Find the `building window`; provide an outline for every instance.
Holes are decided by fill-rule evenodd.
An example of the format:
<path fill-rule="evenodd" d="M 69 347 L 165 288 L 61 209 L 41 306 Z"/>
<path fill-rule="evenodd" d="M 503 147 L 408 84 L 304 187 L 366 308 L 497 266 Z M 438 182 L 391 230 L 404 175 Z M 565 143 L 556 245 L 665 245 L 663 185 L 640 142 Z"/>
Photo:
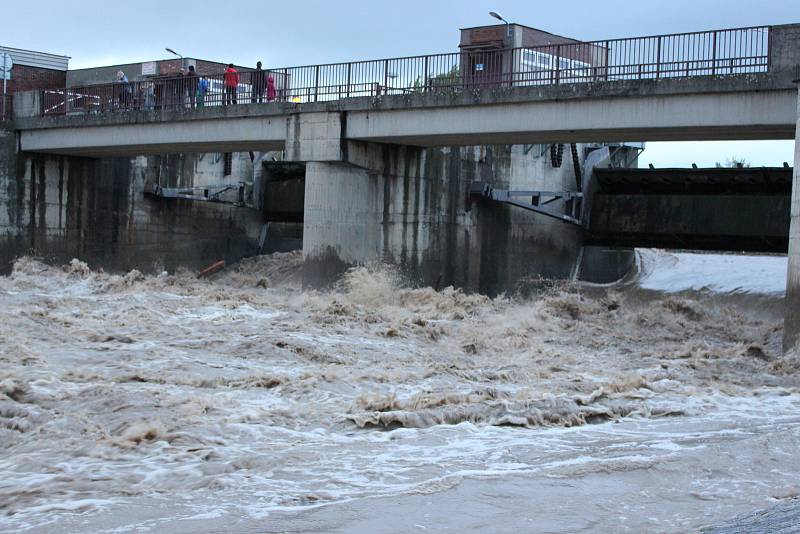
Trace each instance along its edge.
<path fill-rule="evenodd" d="M 232 164 L 233 160 L 231 151 L 223 154 L 224 176 L 230 176 L 232 173 Z"/>

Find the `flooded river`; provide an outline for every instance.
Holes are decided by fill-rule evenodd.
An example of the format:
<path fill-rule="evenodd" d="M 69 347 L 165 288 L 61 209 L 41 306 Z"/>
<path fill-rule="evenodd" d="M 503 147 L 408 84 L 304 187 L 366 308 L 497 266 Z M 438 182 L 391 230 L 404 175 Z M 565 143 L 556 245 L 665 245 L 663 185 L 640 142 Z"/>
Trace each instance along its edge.
<path fill-rule="evenodd" d="M 29 259 L 19 259 L 11 276 L 0 279 L 0 530 L 19 532 L 502 532 L 687 532 L 787 499 L 800 492 L 800 358 L 780 356 L 785 259 L 641 252 L 639 277 L 611 288 L 552 284 L 533 296 L 488 298 L 452 290 L 410 289 L 387 269 L 362 268 L 351 271 L 334 291 L 318 292 L 300 290 L 300 254 L 279 254 L 247 260 L 205 281 L 190 273 L 110 275 L 91 271 L 78 260 L 60 269 Z"/>

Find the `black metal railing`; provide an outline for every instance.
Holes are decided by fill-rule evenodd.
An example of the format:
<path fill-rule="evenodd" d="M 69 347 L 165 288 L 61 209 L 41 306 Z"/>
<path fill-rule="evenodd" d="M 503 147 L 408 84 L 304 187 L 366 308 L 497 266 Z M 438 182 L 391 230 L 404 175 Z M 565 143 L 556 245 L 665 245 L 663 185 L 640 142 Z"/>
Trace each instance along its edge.
<path fill-rule="evenodd" d="M 195 78 L 181 77 L 155 78 L 127 83 L 115 83 L 43 92 L 41 112 L 45 115 L 84 112 L 110 112 L 124 110 L 189 108 L 275 102 L 305 103 L 357 97 L 436 92 L 456 92 L 483 87 L 514 87 L 592 82 L 751 73 L 768 71 L 769 65 L 769 26 L 733 29 L 497 50 L 462 51 L 454 53 L 240 72 L 234 80 L 229 74 L 202 74 Z"/>

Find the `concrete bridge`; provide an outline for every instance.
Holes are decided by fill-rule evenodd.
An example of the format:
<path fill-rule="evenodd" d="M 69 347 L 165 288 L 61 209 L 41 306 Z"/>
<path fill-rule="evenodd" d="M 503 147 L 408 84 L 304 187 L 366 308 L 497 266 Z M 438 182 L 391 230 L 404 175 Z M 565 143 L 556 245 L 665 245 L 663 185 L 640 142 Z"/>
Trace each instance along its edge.
<path fill-rule="evenodd" d="M 251 104 L 175 110 L 41 116 L 41 93 L 18 94 L 15 107 L 22 151 L 98 157 L 185 152 L 286 150 L 289 156 L 298 160 L 338 161 L 343 159 L 342 142 L 386 143 L 423 147 L 566 142 L 727 140 L 736 139 L 794 139 L 797 91 L 792 82 L 793 68 L 783 73 L 767 72 L 720 76 L 610 81 L 563 85 L 484 88 L 456 93 L 426 93 L 345 99 L 331 102 Z"/>
<path fill-rule="evenodd" d="M 468 252 L 455 252 L 459 247 L 474 251 L 474 237 L 460 232 L 481 227 L 469 212 L 468 189 L 455 183 L 466 176 L 457 164 L 447 184 L 428 185 L 443 167 L 426 149 L 436 147 L 625 141 L 693 141 L 747 139 L 798 139 L 798 93 L 795 81 L 800 75 L 800 24 L 582 43 L 578 42 L 364 62 L 269 70 L 274 77 L 276 101 L 233 105 L 221 93 L 207 97 L 204 109 L 195 108 L 184 96 L 195 88 L 183 79 L 136 82 L 130 88 L 116 85 L 16 94 L 14 105 L 18 145 L 21 151 L 77 156 L 106 157 L 178 152 L 285 151 L 285 160 L 306 163 L 303 250 L 310 273 L 339 268 L 376 256 L 421 264 L 420 277 L 429 284 L 444 272 L 452 272 L 473 261 Z M 559 222 L 536 223 L 537 250 L 573 263 L 575 248 L 596 244 L 623 246 L 639 244 L 780 251 L 788 241 L 790 259 L 786 347 L 795 345 L 800 329 L 800 269 L 800 182 L 795 164 L 790 234 L 785 234 L 788 191 L 781 191 L 751 215 L 757 220 L 775 212 L 779 219 L 771 225 L 738 224 L 747 230 L 727 237 L 721 228 L 740 217 L 750 190 L 731 181 L 738 203 L 714 190 L 706 196 L 719 207 L 728 207 L 713 235 L 688 240 L 696 231 L 675 239 L 675 232 L 653 230 L 619 231 L 619 220 L 584 212 L 584 228 L 565 229 Z M 594 195 L 595 181 L 560 188 L 598 197 L 606 216 L 631 207 L 645 219 L 666 213 L 691 218 L 695 210 L 690 202 L 677 211 L 647 210 L 647 202 L 636 204 L 635 191 L 617 191 L 617 196 Z M 235 83 L 240 102 L 262 97 L 251 72 Z M 483 244 L 480 253 L 490 261 L 498 254 L 497 244 Z M 514 235 L 515 216 L 503 216 L 507 232 Z M 669 199 L 671 192 L 651 190 L 649 198 Z M 499 214 L 489 211 L 481 219 L 497 224 Z M 502 252 L 513 246 L 516 237 L 507 239 Z M 544 261 L 540 273 L 553 274 Z M 226 84 L 222 74 L 216 85 Z"/>
<path fill-rule="evenodd" d="M 800 24 L 502 50 L 491 53 L 474 52 L 270 70 L 282 82 L 278 102 L 227 105 L 221 92 L 206 96 L 204 109 L 189 106 L 187 81 L 181 79 L 135 82 L 125 89 L 131 96 L 121 99 L 122 86 L 115 84 L 18 94 L 14 106 L 21 150 L 59 154 L 101 156 L 209 151 L 286 150 L 291 157 L 324 161 L 341 160 L 340 144 L 350 141 L 397 144 L 418 147 L 567 142 L 762 139 L 793 139 L 796 108 L 797 42 Z M 237 88 L 240 103 L 255 100 L 255 82 L 246 84 L 248 72 Z M 531 64 L 528 55 L 549 57 L 555 66 L 543 67 Z M 363 80 L 396 79 L 392 86 Z M 205 76 L 214 79 L 224 85 L 224 75 Z M 468 68 L 481 60 L 479 72 Z M 180 92 L 180 98 L 163 96 Z M 443 69 L 449 74 L 432 75 Z"/>

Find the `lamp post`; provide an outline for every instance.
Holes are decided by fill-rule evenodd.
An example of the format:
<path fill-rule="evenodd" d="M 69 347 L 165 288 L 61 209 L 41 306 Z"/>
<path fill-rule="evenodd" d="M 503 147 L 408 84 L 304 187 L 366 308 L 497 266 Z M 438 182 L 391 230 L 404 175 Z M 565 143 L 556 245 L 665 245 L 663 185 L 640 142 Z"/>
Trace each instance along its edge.
<path fill-rule="evenodd" d="M 184 58 L 182 55 L 172 49 L 166 46 L 165 50 L 170 53 L 180 58 L 181 62 L 181 69 L 185 68 L 184 62 L 185 64 Z"/>
<path fill-rule="evenodd" d="M 506 36 L 507 37 L 511 37 L 512 35 L 512 31 L 511 24 L 499 14 L 496 12 L 492 11 L 488 13 L 492 17 L 501 21 L 505 23 L 507 27 Z"/>

